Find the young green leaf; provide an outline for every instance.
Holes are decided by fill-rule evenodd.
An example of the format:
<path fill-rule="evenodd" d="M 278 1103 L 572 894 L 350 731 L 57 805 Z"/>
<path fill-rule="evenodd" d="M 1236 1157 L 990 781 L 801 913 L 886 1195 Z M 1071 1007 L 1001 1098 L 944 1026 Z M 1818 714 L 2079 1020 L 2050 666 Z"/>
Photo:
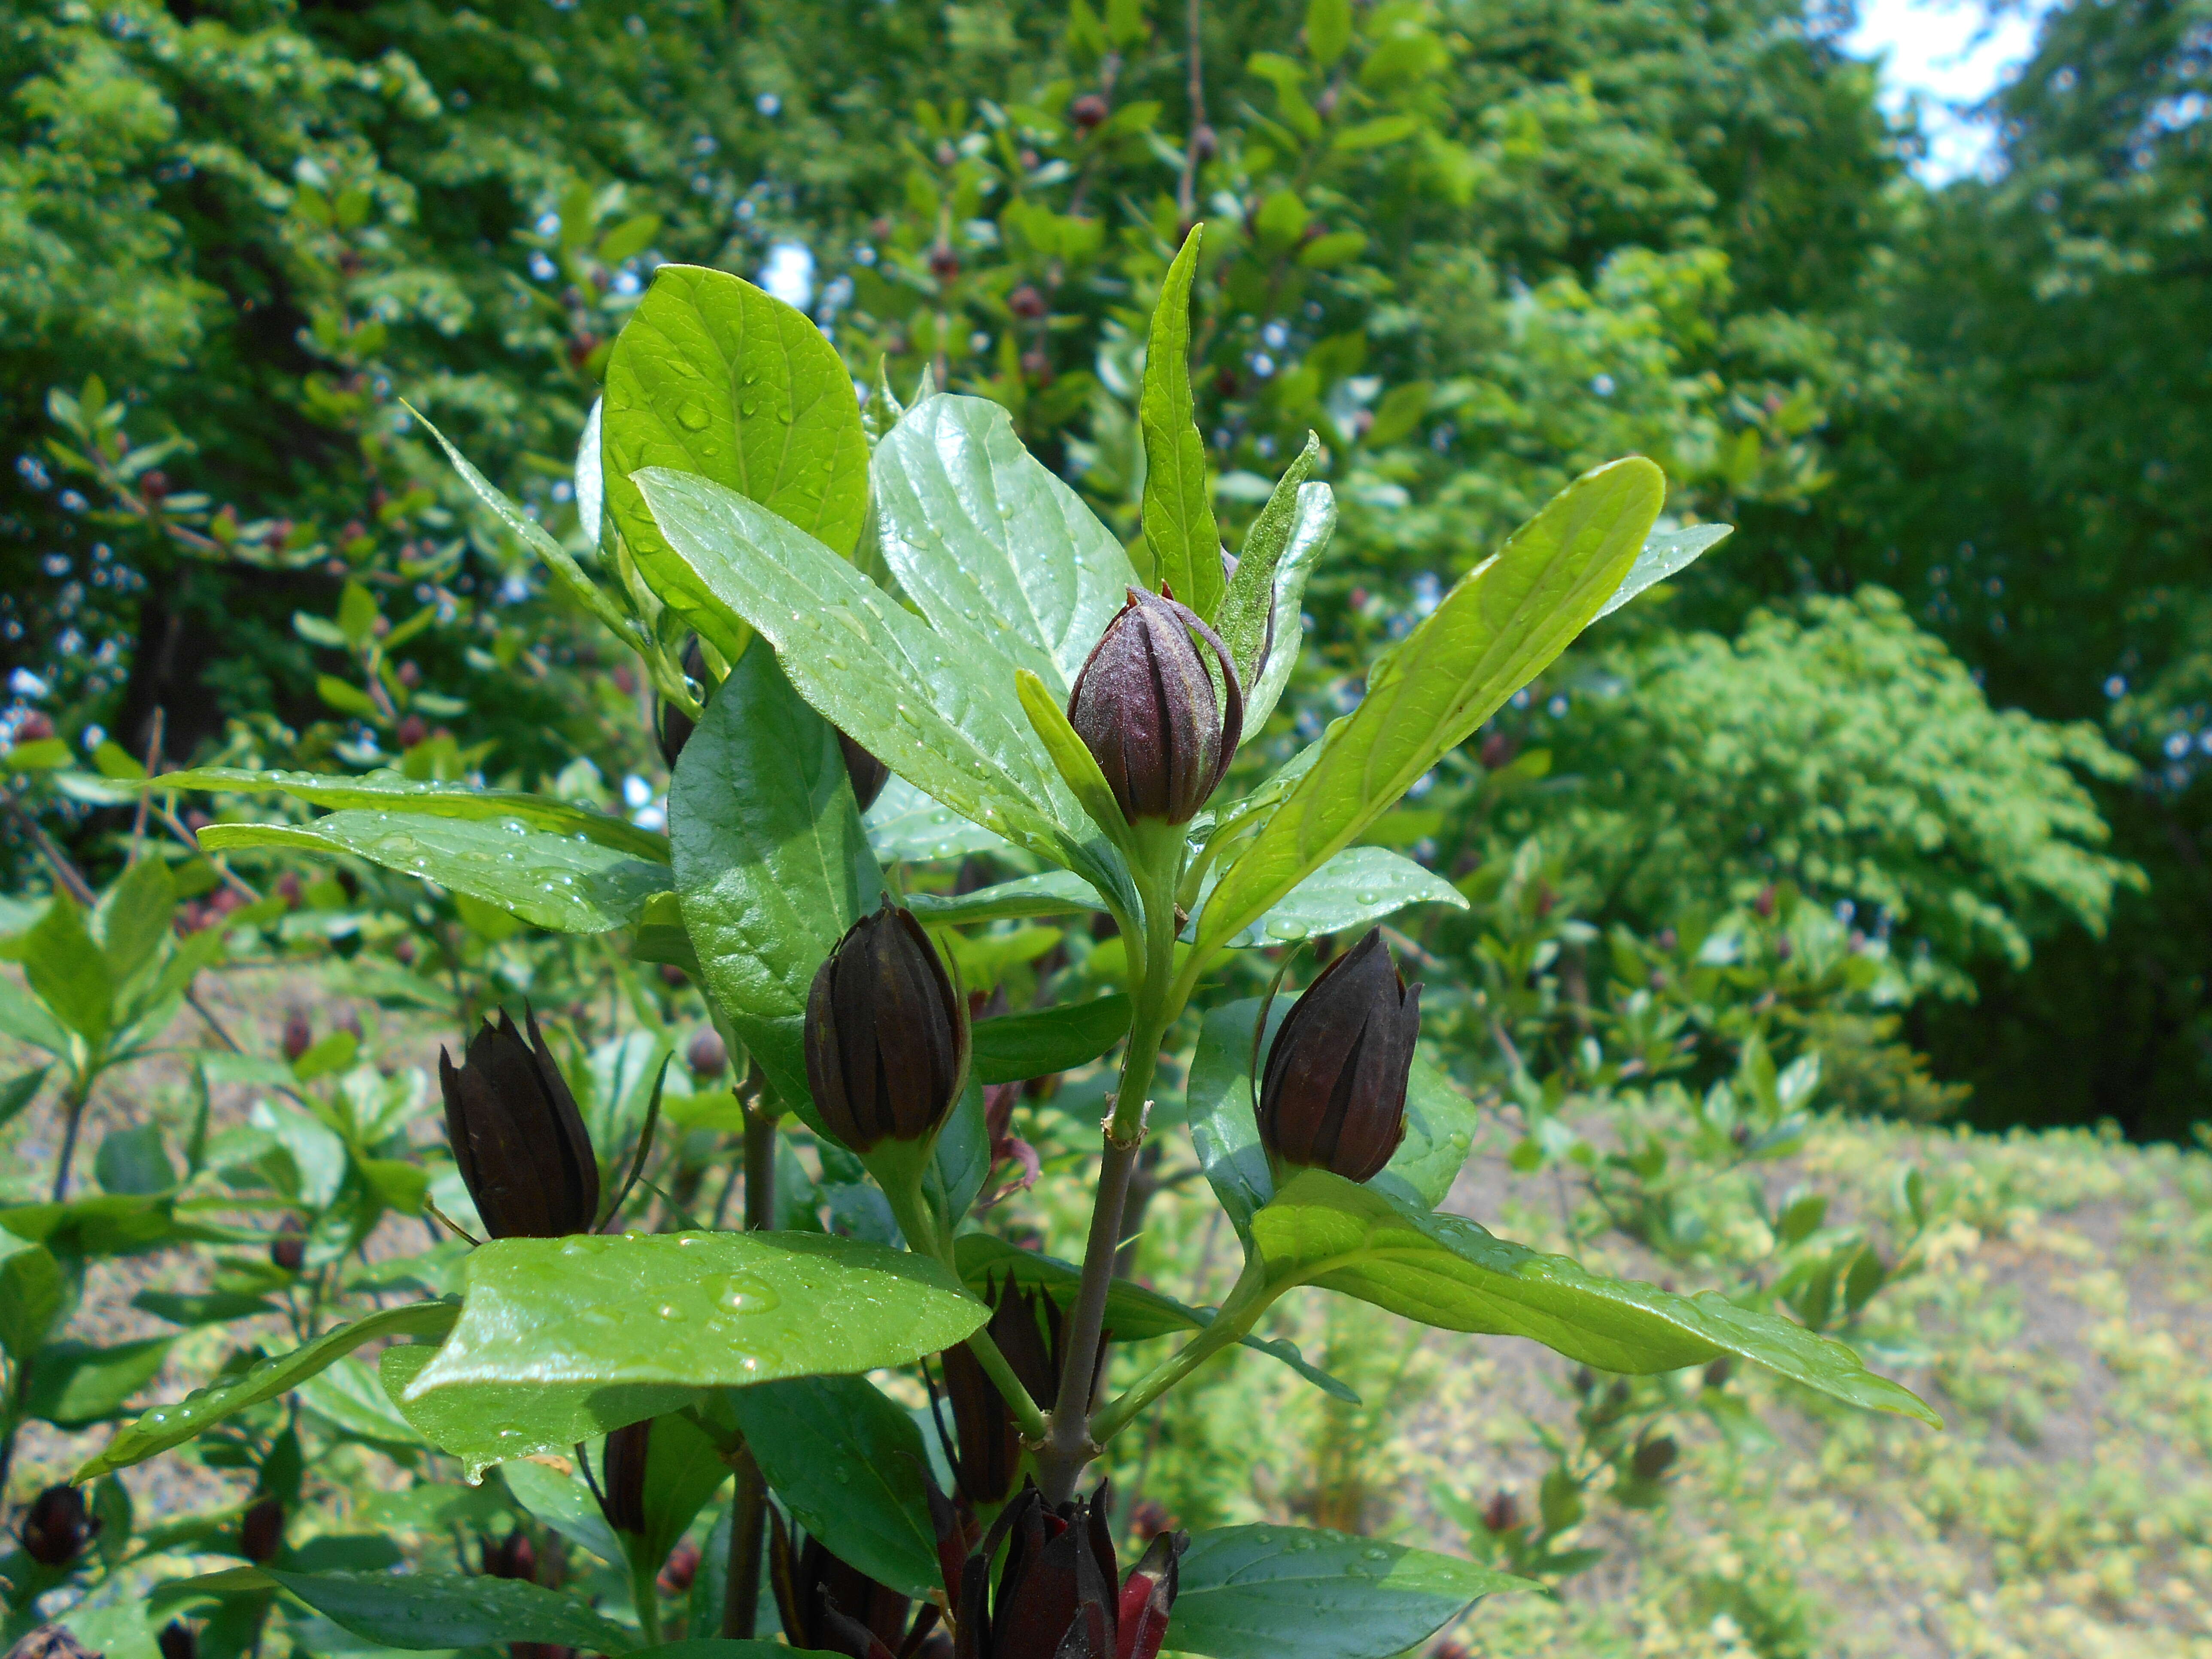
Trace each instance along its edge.
<path fill-rule="evenodd" d="M 1373 666 L 1362 704 L 1329 728 L 1316 761 L 1224 876 L 1200 918 L 1193 968 L 1278 902 L 1397 800 L 1418 779 L 1559 653 L 1618 586 L 1664 500 L 1664 479 L 1652 462 L 1632 457 L 1583 474 L 1453 589 L 1436 611 Z"/>
<path fill-rule="evenodd" d="M 0 1348 L 20 1368 L 41 1347 L 70 1304 L 70 1285 L 57 1258 L 43 1247 L 18 1247 L 0 1263 Z"/>
<path fill-rule="evenodd" d="M 409 1390 L 438 1352 L 435 1346 L 425 1344 L 389 1346 L 379 1358 L 378 1382 L 393 1409 L 420 1437 L 459 1460 L 471 1480 L 492 1465 L 560 1452 L 637 1421 L 678 1410 L 699 1398 L 699 1389 L 678 1384 L 605 1385 L 596 1382 L 482 1383 L 411 1395 Z"/>
<path fill-rule="evenodd" d="M 593 1613 L 581 1601 L 529 1582 L 477 1575 L 366 1572 L 301 1573 L 265 1567 L 258 1570 L 264 1577 L 349 1633 L 383 1647 L 421 1650 L 447 1650 L 525 1642 L 561 1645 L 598 1653 L 626 1654 L 638 1644 L 635 1634 Z"/>
<path fill-rule="evenodd" d="M 276 846 L 327 854 L 349 854 L 406 875 L 421 878 L 511 912 L 535 926 L 566 933 L 596 933 L 635 924 L 647 899 L 672 884 L 668 865 L 641 861 L 610 848 L 507 821 L 476 820 L 349 809 L 301 824 L 228 823 L 210 825 L 199 832 L 200 846 L 208 850 Z"/>
<path fill-rule="evenodd" d="M 451 1302 L 415 1304 L 375 1312 L 288 1353 L 262 1359 L 246 1370 L 198 1389 L 177 1404 L 156 1407 L 122 1431 L 73 1478 L 80 1483 L 132 1466 L 192 1438 L 208 1428 L 247 1407 L 289 1391 L 340 1358 L 373 1340 L 406 1335 L 441 1336 L 451 1328 L 459 1312 Z"/>
<path fill-rule="evenodd" d="M 1941 1427 L 1935 1413 L 1906 1389 L 1867 1370 L 1851 1350 L 1771 1314 L 1739 1306 L 1711 1291 L 1692 1297 L 1592 1273 L 1567 1257 L 1540 1255 L 1459 1217 L 1433 1214 L 1400 1197 L 1312 1169 L 1302 1172 L 1252 1218 L 1253 1237 L 1275 1285 L 1315 1284 L 1445 1329 L 1528 1337 L 1582 1364 L 1626 1376 L 1674 1370 L 1733 1354 L 1852 1406 L 1907 1415 Z"/>
<path fill-rule="evenodd" d="M 176 900 L 173 882 L 167 860 L 154 855 L 133 862 L 102 896 L 92 916 L 92 930 L 99 940 L 113 985 L 125 987 L 152 958 L 163 940 L 170 937 Z"/>
<path fill-rule="evenodd" d="M 1279 945 L 1370 925 L 1413 903 L 1442 903 L 1455 908 L 1468 908 L 1468 900 L 1449 882 L 1402 855 L 1378 847 L 1361 846 L 1340 851 L 1239 934 L 1224 942 L 1229 949 Z"/>
<path fill-rule="evenodd" d="M 1167 1637 L 1169 1649 L 1216 1659 L 1382 1659 L 1417 1649 L 1486 1595 L 1543 1587 L 1456 1558 L 1346 1534 L 1261 1524 L 1196 1532 L 1180 1565 L 1180 1584 Z"/>
<path fill-rule="evenodd" d="M 115 988 L 109 964 L 86 927 L 83 914 L 66 893 L 54 894 L 41 921 L 23 939 L 21 959 L 25 976 L 33 994 L 70 1030 L 95 1048 L 110 1030 Z"/>
<path fill-rule="evenodd" d="M 847 929 L 877 902 L 881 877 L 860 823 L 836 732 L 794 692 L 770 651 L 747 651 L 710 702 L 679 759 L 671 789 L 676 881 L 684 924 L 709 992 L 784 1103 L 811 1117 L 803 1042 L 804 1016 L 813 977 Z"/>
<path fill-rule="evenodd" d="M 1236 572 L 1228 580 L 1216 620 L 1216 629 L 1229 649 L 1242 685 L 1249 690 L 1255 688 L 1265 665 L 1277 612 L 1277 571 L 1299 517 L 1301 490 L 1319 458 L 1320 440 L 1310 431 L 1304 447 L 1283 471 L 1269 498 L 1247 531 Z M 1253 721 L 1248 708 L 1247 723 L 1255 728 L 1266 717 Z"/>
<path fill-rule="evenodd" d="M 932 927 L 965 926 L 980 921 L 1079 914 L 1101 908 L 1097 891 L 1080 878 L 1064 871 L 1050 871 L 957 895 L 910 894 L 907 904 L 917 919 Z"/>
<path fill-rule="evenodd" d="M 879 861 L 952 860 L 981 852 L 998 853 L 1008 846 L 1004 838 L 942 805 L 902 778 L 893 775 L 863 819 Z"/>
<path fill-rule="evenodd" d="M 842 1560 L 894 1589 L 918 1597 L 942 1585 L 942 1577 L 922 1474 L 928 1462 L 915 1419 L 861 1376 L 816 1376 L 762 1384 L 734 1392 L 727 1397 L 763 1474 L 799 1525 Z"/>
<path fill-rule="evenodd" d="M 744 629 L 670 546 L 632 477 L 642 467 L 696 473 L 750 499 L 842 556 L 853 552 L 866 509 L 868 450 L 852 379 L 833 346 L 803 313 L 739 277 L 703 267 L 665 264 L 618 336 L 606 368 L 603 416 L 605 504 L 650 586 L 730 661 L 744 651 Z"/>
<path fill-rule="evenodd" d="M 1037 675 L 1024 668 L 1015 672 L 1018 696 L 1035 732 L 1066 786 L 1094 824 L 1116 844 L 1127 842 L 1130 827 L 1095 756 L 1075 731 L 1060 701 Z"/>
<path fill-rule="evenodd" d="M 1196 428 L 1189 374 L 1191 290 L 1203 234 L 1203 224 L 1194 226 L 1166 273 L 1151 325 L 1139 411 L 1147 466 L 1140 516 L 1143 532 L 1158 573 L 1178 598 L 1210 624 L 1219 607 L 1224 590 L 1220 533 L 1212 505 L 1204 439 Z"/>
<path fill-rule="evenodd" d="M 1131 1015 L 1127 996 L 1115 994 L 1060 1004 L 1049 1008 L 976 1021 L 971 1028 L 973 1066 L 978 1081 L 988 1085 L 1044 1077 L 1087 1063 L 1107 1053 L 1128 1030 Z"/>
<path fill-rule="evenodd" d="M 1004 408 L 982 399 L 940 394 L 910 410 L 877 447 L 871 466 L 884 554 L 900 586 L 941 635 L 953 640 L 979 630 L 1021 666 L 1038 674 L 1063 703 L 1081 667 L 1138 578 L 1120 543 L 1073 489 L 1027 452 Z"/>
<path fill-rule="evenodd" d="M 1656 531 L 1648 536 L 1637 558 L 1614 593 L 1596 613 L 1596 619 L 1608 616 L 1650 587 L 1677 574 L 1733 532 L 1732 525 L 1710 524 L 1671 531 Z"/>
<path fill-rule="evenodd" d="M 354 777 L 281 770 L 259 772 L 227 767 L 209 767 L 168 774 L 152 781 L 149 788 L 202 790 L 215 793 L 273 792 L 329 808 L 359 808 L 476 820 L 507 819 L 556 835 L 577 836 L 637 858 L 665 863 L 671 859 L 667 838 L 611 815 L 549 796 L 410 778 L 398 772 L 382 771 Z"/>

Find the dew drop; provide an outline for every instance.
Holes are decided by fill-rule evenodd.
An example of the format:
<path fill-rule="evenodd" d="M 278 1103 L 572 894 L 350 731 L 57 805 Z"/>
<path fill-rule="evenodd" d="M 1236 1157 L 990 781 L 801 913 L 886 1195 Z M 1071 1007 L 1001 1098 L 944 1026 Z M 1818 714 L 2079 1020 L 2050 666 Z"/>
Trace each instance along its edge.
<path fill-rule="evenodd" d="M 704 430 L 710 422 L 711 416 L 705 404 L 692 400 L 688 400 L 678 405 L 674 416 L 678 424 L 687 430 L 696 432 Z"/>

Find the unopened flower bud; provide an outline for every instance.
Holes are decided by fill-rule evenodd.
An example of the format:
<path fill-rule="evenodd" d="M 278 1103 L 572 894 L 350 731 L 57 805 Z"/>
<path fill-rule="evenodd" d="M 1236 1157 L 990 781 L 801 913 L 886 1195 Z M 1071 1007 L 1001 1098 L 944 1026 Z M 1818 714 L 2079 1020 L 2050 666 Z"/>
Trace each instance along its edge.
<path fill-rule="evenodd" d="M 657 1587 L 665 1595 L 678 1595 L 690 1592 L 703 1557 L 697 1544 L 686 1540 L 678 1542 L 656 1577 Z"/>
<path fill-rule="evenodd" d="M 573 1097 L 532 1016 L 527 1042 L 502 1010 L 496 1024 L 488 1020 L 467 1048 L 465 1065 L 457 1069 L 441 1048 L 440 1077 L 452 1150 L 461 1175 L 491 1237 L 556 1237 L 588 1231 L 593 1227 L 599 1200 L 599 1176 L 590 1140 Z"/>
<path fill-rule="evenodd" d="M 1232 661 L 1223 641 L 1195 613 L 1172 599 L 1131 588 L 1127 603 L 1108 627 L 1077 678 L 1066 713 L 1072 725 L 1091 750 L 1126 817 L 1184 823 L 1197 813 L 1227 769 L 1242 735 L 1243 695 Z M 1205 653 L 1210 652 L 1220 678 L 1219 697 Z"/>
<path fill-rule="evenodd" d="M 602 1457 L 599 1497 L 605 1517 L 616 1532 L 639 1534 L 647 1530 L 644 1499 L 652 1422 L 649 1419 L 619 1428 L 607 1436 Z"/>
<path fill-rule="evenodd" d="M 853 925 L 817 972 L 810 992 L 804 1030 L 808 1079 L 817 1109 L 832 1133 L 853 1150 L 864 1152 L 885 1139 L 915 1142 L 933 1134 L 949 1115 L 968 1072 L 969 1034 L 964 1006 L 936 951 L 912 914 L 886 901 L 881 908 Z"/>
<path fill-rule="evenodd" d="M 907 1632 L 910 1598 L 876 1581 L 830 1553 L 818 1540 L 810 1536 L 797 1547 L 779 1512 L 770 1508 L 769 1578 L 787 1641 L 796 1649 L 866 1656 L 873 1641 L 896 1655 Z"/>
<path fill-rule="evenodd" d="M 1000 1390 L 964 1344 L 945 1350 L 941 1358 L 957 1434 L 956 1474 L 961 1495 L 978 1506 L 1001 1502 L 1012 1490 L 1022 1452 L 1018 1429 Z M 1057 1397 L 1062 1328 L 1060 1310 L 1048 1295 L 1024 1288 L 1010 1279 L 986 1286 L 985 1298 L 994 1310 L 986 1330 L 1033 1401 L 1048 1401 Z"/>
<path fill-rule="evenodd" d="M 859 810 L 866 811 L 881 793 L 890 775 L 888 766 L 840 730 L 836 735 Z"/>
<path fill-rule="evenodd" d="M 1634 1474 L 1640 1480 L 1653 1480 L 1662 1475 L 1675 1462 L 1678 1453 L 1676 1443 L 1669 1437 L 1664 1435 L 1639 1443 L 1632 1458 L 1632 1468 Z"/>
<path fill-rule="evenodd" d="M 517 1527 L 496 1545 L 487 1542 L 483 1550 L 483 1574 L 504 1579 L 535 1582 L 538 1565 L 535 1548 L 527 1535 Z"/>
<path fill-rule="evenodd" d="M 1119 1577 L 1109 1527 L 1110 1494 L 1103 1484 L 1095 1497 L 1050 1508 L 1032 1485 L 1007 1504 L 980 1550 L 965 1563 L 957 1609 L 961 1659 L 1031 1659 L 1031 1656 L 1098 1656 L 1098 1659 L 1155 1659 L 1163 1644 L 1177 1589 L 1179 1557 L 1189 1541 L 1183 1533 L 1163 1533 L 1155 1537 L 1125 1582 Z M 1004 1553 L 994 1590 L 989 1569 L 1003 1542 Z"/>
<path fill-rule="evenodd" d="M 305 1012 L 295 1009 L 287 1015 L 282 1035 L 282 1049 L 288 1061 L 295 1062 L 311 1048 L 314 1042 L 312 1028 Z"/>
<path fill-rule="evenodd" d="M 286 1516 L 283 1504 L 276 1497 L 264 1495 L 248 1506 L 240 1522 L 239 1552 L 255 1565 L 264 1565 L 275 1558 L 283 1547 Z"/>
<path fill-rule="evenodd" d="M 1074 99 L 1069 108 L 1071 119 L 1079 130 L 1087 132 L 1102 124 L 1109 113 L 1109 106 L 1106 99 L 1099 94 L 1089 93 Z"/>
<path fill-rule="evenodd" d="M 51 1567 L 64 1567 L 76 1559 L 88 1541 L 100 1529 L 98 1519 L 88 1516 L 82 1490 L 66 1484 L 50 1486 L 39 1493 L 25 1510 L 18 1533 L 25 1553 L 40 1564 Z"/>
<path fill-rule="evenodd" d="M 1486 1504 L 1482 1513 L 1482 1519 L 1485 1528 L 1493 1534 L 1500 1534 L 1514 1530 L 1521 1524 L 1517 1504 L 1512 1493 L 1501 1490 L 1494 1494 Z"/>
<path fill-rule="evenodd" d="M 280 1221 L 278 1230 L 270 1246 L 270 1258 L 272 1265 L 287 1273 L 298 1273 L 305 1267 L 307 1242 L 300 1229 L 300 1223 L 296 1217 L 287 1215 Z"/>
<path fill-rule="evenodd" d="M 1324 1168 L 1352 1182 L 1364 1182 L 1383 1169 L 1403 1138 L 1406 1091 L 1419 1024 L 1418 985 L 1407 988 L 1377 927 L 1324 969 L 1285 1018 L 1267 1059 L 1257 1109 L 1261 1139 L 1271 1158 L 1282 1164 Z"/>
<path fill-rule="evenodd" d="M 685 1050 L 686 1065 L 696 1079 L 703 1080 L 718 1076 L 728 1065 L 728 1056 L 726 1048 L 719 1034 L 710 1029 L 700 1030 L 692 1039 Z"/>
<path fill-rule="evenodd" d="M 178 1620 L 172 1620 L 163 1626 L 155 1639 L 161 1659 L 198 1659 L 197 1636 L 192 1627 Z"/>

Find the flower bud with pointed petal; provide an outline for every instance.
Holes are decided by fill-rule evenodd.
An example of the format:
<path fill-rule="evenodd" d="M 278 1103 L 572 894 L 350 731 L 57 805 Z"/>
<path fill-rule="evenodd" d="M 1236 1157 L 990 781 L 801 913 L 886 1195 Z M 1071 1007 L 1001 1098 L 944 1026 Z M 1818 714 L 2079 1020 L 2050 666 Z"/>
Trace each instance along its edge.
<path fill-rule="evenodd" d="M 1066 712 L 1070 723 L 1093 755 L 1126 818 L 1186 823 L 1197 813 L 1225 772 L 1242 737 L 1243 694 L 1231 656 L 1218 636 L 1193 611 L 1169 597 L 1130 589 L 1126 605 L 1109 624 L 1076 679 Z M 1219 696 L 1201 648 L 1212 653 L 1222 687 Z"/>
<path fill-rule="evenodd" d="M 1112 1510 L 1109 1489 L 1103 1484 L 1094 1497 L 1052 1508 L 1031 1484 L 1006 1505 L 978 1552 L 966 1564 L 960 1589 L 955 1659 L 1155 1659 L 1164 1641 L 1178 1579 L 1177 1559 L 1188 1540 L 1185 1534 L 1157 1536 L 1126 1582 L 1119 1580 L 1108 1518 Z M 994 1589 L 990 1566 L 1005 1551 Z"/>
<path fill-rule="evenodd" d="M 619 1534 L 643 1534 L 647 1529 L 645 1499 L 652 1422 L 649 1418 L 614 1431 L 607 1436 L 601 1460 L 599 1497 L 605 1520 Z"/>
<path fill-rule="evenodd" d="M 837 731 L 837 739 L 859 810 L 866 813 L 880 794 L 890 775 L 887 765 L 842 731 Z"/>
<path fill-rule="evenodd" d="M 192 1627 L 178 1620 L 172 1620 L 162 1627 L 156 1638 L 157 1649 L 162 1659 L 197 1659 L 198 1650 L 196 1633 Z"/>
<path fill-rule="evenodd" d="M 1021 1455 L 1020 1433 L 1003 1395 L 964 1344 L 946 1350 L 941 1358 L 958 1442 L 954 1468 L 962 1495 L 977 1506 L 1001 1502 L 1012 1492 Z M 1029 1291 L 1010 1279 L 986 1287 L 985 1298 L 994 1310 L 986 1329 L 1034 1402 L 1050 1402 L 1057 1396 L 1061 1327 L 1060 1311 L 1048 1294 Z"/>
<path fill-rule="evenodd" d="M 1419 1026 L 1419 985 L 1407 988 L 1377 927 L 1324 969 L 1285 1018 L 1271 1048 L 1262 1075 L 1258 1107 L 1259 1135 L 1271 1159 L 1282 1165 L 1325 1168 L 1350 1181 L 1365 1182 L 1385 1167 L 1403 1137 L 1406 1091 Z"/>
<path fill-rule="evenodd" d="M 88 1540 L 100 1531 L 100 1521 L 88 1516 L 83 1492 L 77 1486 L 64 1484 L 46 1487 L 26 1507 L 18 1532 L 25 1553 L 40 1564 L 51 1567 L 64 1567 L 75 1561 Z"/>
<path fill-rule="evenodd" d="M 264 1565 L 274 1559 L 283 1548 L 286 1516 L 285 1507 L 276 1497 L 264 1495 L 247 1507 L 241 1519 L 239 1545 L 240 1553 L 255 1565 Z"/>
<path fill-rule="evenodd" d="M 969 1033 L 966 1009 L 935 950 L 914 915 L 885 900 L 883 907 L 853 925 L 819 969 L 811 988 L 803 1030 L 808 1079 L 816 1107 L 831 1132 L 852 1150 L 864 1153 L 885 1139 L 915 1143 L 933 1135 L 949 1115 L 964 1084 L 969 1066 Z"/>
<path fill-rule="evenodd" d="M 769 1577 L 786 1635 L 793 1648 L 843 1653 L 854 1659 L 866 1659 L 875 1643 L 898 1653 L 908 1629 L 909 1598 L 878 1582 L 835 1555 L 811 1534 L 797 1547 L 780 1513 L 770 1509 Z"/>
<path fill-rule="evenodd" d="M 592 1146 L 575 1102 L 532 1016 L 526 1042 L 503 1011 L 496 1023 L 487 1021 L 469 1045 L 463 1066 L 456 1068 L 441 1048 L 440 1074 L 451 1146 L 461 1175 L 491 1237 L 556 1237 L 589 1231 L 594 1226 L 599 1200 L 599 1176 Z"/>

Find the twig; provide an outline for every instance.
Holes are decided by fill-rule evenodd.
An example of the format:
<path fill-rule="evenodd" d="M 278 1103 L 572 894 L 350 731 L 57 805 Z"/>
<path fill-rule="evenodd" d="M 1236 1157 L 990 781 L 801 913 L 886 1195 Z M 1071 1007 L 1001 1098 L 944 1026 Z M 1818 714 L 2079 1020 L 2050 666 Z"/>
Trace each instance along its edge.
<path fill-rule="evenodd" d="M 95 893 L 83 876 L 18 799 L 9 802 L 9 810 L 39 854 L 47 862 L 56 879 L 76 903 L 89 908 L 97 902 Z"/>
<path fill-rule="evenodd" d="M 758 1587 L 767 1513 L 767 1493 L 764 1478 L 750 1452 L 741 1443 L 728 1458 L 735 1475 L 728 1566 L 720 1633 L 724 1638 L 751 1638 L 757 1629 Z M 747 1231 L 772 1229 L 775 1219 L 775 1162 L 777 1150 L 775 1117 L 763 1109 L 757 1085 L 744 1103 L 744 1220 Z"/>
<path fill-rule="evenodd" d="M 151 719 L 151 732 L 144 763 L 145 775 L 149 780 L 159 775 L 166 714 L 165 708 L 156 705 Z M 135 864 L 140 856 L 151 796 L 151 791 L 141 791 L 134 817 L 129 861 Z"/>

